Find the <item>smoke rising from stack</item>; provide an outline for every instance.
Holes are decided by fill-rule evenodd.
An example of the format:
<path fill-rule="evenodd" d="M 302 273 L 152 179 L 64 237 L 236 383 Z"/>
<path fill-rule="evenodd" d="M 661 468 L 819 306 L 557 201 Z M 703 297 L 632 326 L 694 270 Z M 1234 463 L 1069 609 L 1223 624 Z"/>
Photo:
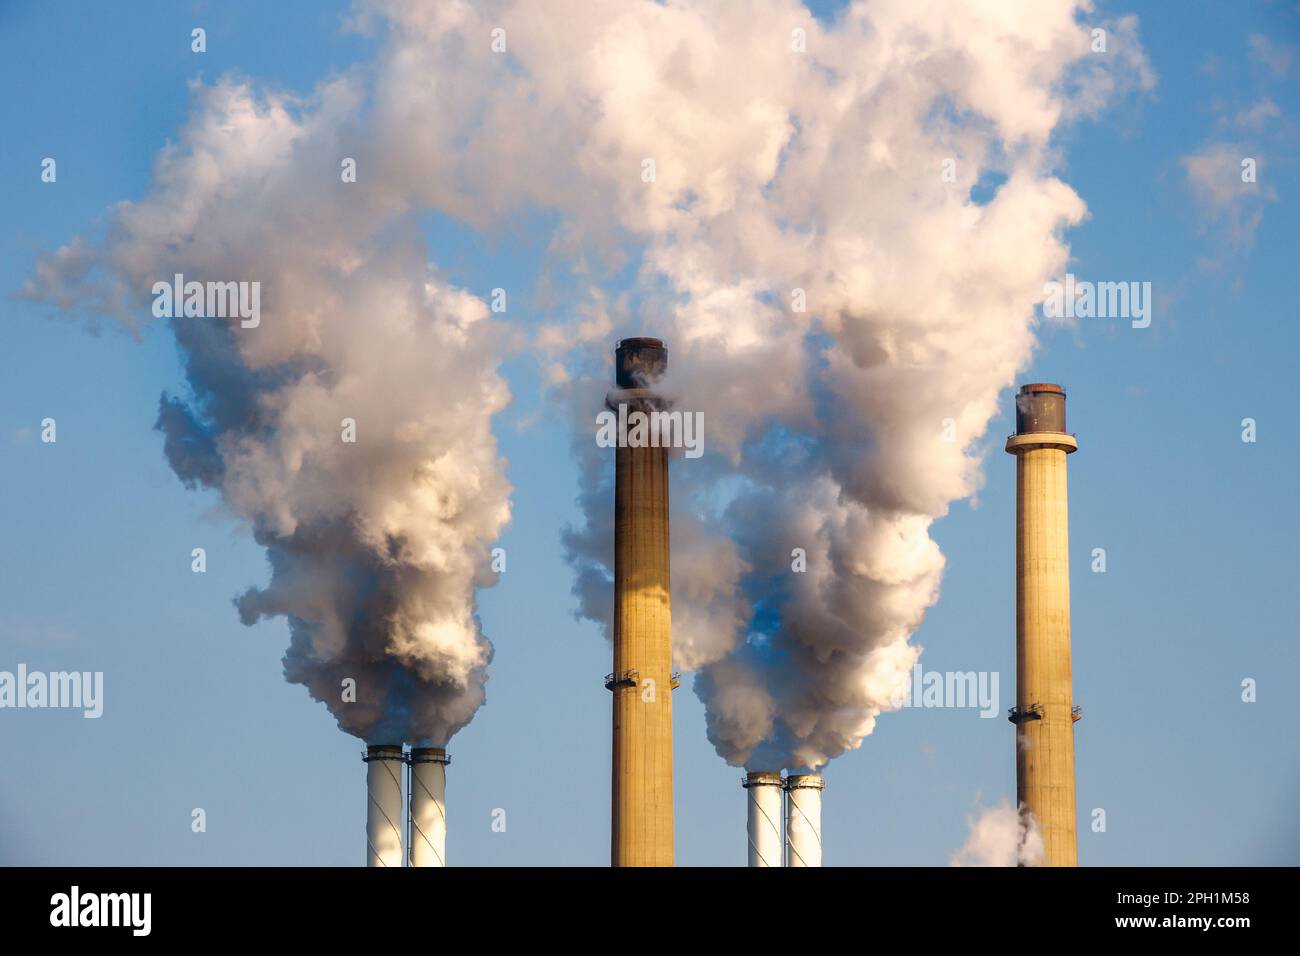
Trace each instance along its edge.
<path fill-rule="evenodd" d="M 980 866 L 991 867 L 1036 866 L 1043 861 L 1045 854 L 1043 839 L 1036 821 L 1031 814 L 1018 810 L 1004 799 L 998 806 L 982 810 L 978 815 L 970 820 L 970 833 L 965 843 L 950 859 L 951 866 Z"/>
<path fill-rule="evenodd" d="M 492 582 L 489 550 L 509 518 L 508 489 L 490 426 L 509 394 L 497 371 L 501 338 L 483 301 L 440 280 L 408 218 L 399 183 L 341 183 L 338 162 L 366 140 L 355 126 L 362 91 L 356 79 L 328 83 L 305 103 L 229 81 L 196 90 L 193 114 L 178 143 L 161 152 L 147 197 L 115 207 L 102 243 L 74 242 L 42 260 L 26 292 L 72 310 L 114 314 L 130 327 L 148 314 L 151 284 L 179 272 L 196 281 L 259 281 L 262 291 L 260 325 L 243 329 L 237 320 L 197 317 L 169 319 L 185 369 L 186 389 L 161 399 L 157 423 L 171 467 L 186 485 L 217 490 L 228 513 L 245 523 L 269 557 L 270 581 L 236 601 L 243 623 L 283 615 L 291 628 L 283 672 L 329 708 L 341 728 L 371 743 L 445 743 L 481 706 L 492 650 L 475 617 L 475 590 Z M 346 421 L 354 422 L 355 442 L 344 441 Z M 355 681 L 355 702 L 348 700 L 347 680 Z"/>
<path fill-rule="evenodd" d="M 489 429 L 507 394 L 495 371 L 499 338 L 481 302 L 437 279 L 406 215 L 430 208 L 482 229 L 523 208 L 558 212 L 554 249 L 592 284 L 577 322 L 542 327 L 536 338 L 558 396 L 573 407 L 586 523 L 565 538 L 583 614 L 607 626 L 612 612 L 612 469 L 589 433 L 609 380 L 607 342 L 621 332 L 657 334 L 674 345 L 674 366 L 660 389 L 681 408 L 705 413 L 706 456 L 674 474 L 674 655 L 706 704 L 710 739 L 728 762 L 753 767 L 816 767 L 861 742 L 904 684 L 919 652 L 908 640 L 937 596 L 943 561 L 929 524 L 978 488 L 983 435 L 1004 389 L 1034 349 L 1034 304 L 1069 257 L 1060 233 L 1085 215 L 1083 201 L 1054 175 L 1053 133 L 1131 87 L 1152 85 L 1131 18 L 1097 22 L 1074 0 L 855 4 L 827 27 L 792 0 L 735 5 L 618 0 L 467 4 L 363 2 L 359 25 L 387 27 L 371 87 L 358 74 L 327 82 L 306 103 L 257 93 L 235 81 L 199 90 L 197 111 L 179 146 L 163 153 L 149 198 L 117 208 L 103 244 L 72 243 L 39 265 L 30 293 L 61 305 L 142 315 L 133 297 L 176 270 L 198 279 L 260 278 L 264 319 L 256 334 L 197 320 L 174 322 L 193 394 L 164 401 L 158 421 L 180 478 L 217 489 L 270 553 L 273 581 L 240 600 L 243 619 L 285 614 L 294 633 L 285 672 L 331 706 L 342 727 L 370 741 L 446 740 L 480 705 L 490 648 L 474 620 L 474 589 L 486 582 L 484 552 L 508 518 L 508 492 Z M 636 287 L 611 299 L 599 282 L 633 261 Z M 337 444 L 338 420 L 355 416 L 361 436 L 354 447 Z M 358 182 L 339 186 L 339 156 L 358 158 Z M 1110 54 L 1090 55 L 1090 26 L 1107 28 Z M 338 705 L 338 682 L 358 679 L 358 704 Z M 509 53 L 495 54 L 485 38 L 505 28 Z M 806 552 L 807 572 L 791 572 L 794 548 Z"/>
<path fill-rule="evenodd" d="M 1114 57 L 1091 57 L 1076 3 L 919 5 L 887 2 L 853 7 L 831 27 L 822 27 L 790 3 L 762 3 L 759 10 L 703 5 L 596 5 L 570 37 L 548 35 L 547 53 L 561 49 L 566 67 L 558 80 L 520 53 L 533 93 L 563 117 L 578 103 L 590 119 L 569 133 L 594 192 L 616 172 L 600 210 L 614 209 L 624 230 L 646 243 L 636 294 L 612 301 L 595 292 L 579 324 L 544 332 L 556 358 L 552 377 L 585 423 L 606 377 L 599 358 L 567 344 L 630 330 L 631 315 L 674 344 L 675 361 L 661 389 L 680 407 L 705 413 L 706 457 L 673 474 L 674 653 L 706 705 L 710 738 L 727 761 L 750 768 L 816 767 L 861 742 L 903 688 L 920 650 L 908 641 L 937 596 L 944 559 L 928 532 L 932 522 L 979 488 L 985 433 L 1002 391 L 1033 353 L 1036 302 L 1069 258 L 1061 233 L 1086 213 L 1080 197 L 1053 175 L 1052 134 L 1066 123 L 1092 113 L 1123 86 L 1151 84 L 1131 17 L 1108 25 Z M 578 436 L 587 524 L 565 538 L 584 616 L 609 621 L 609 475 Z M 651 156 L 658 175 L 652 187 L 626 173 Z M 807 29 L 807 52 L 791 54 L 789 26 Z M 795 548 L 806 554 L 806 572 L 792 571 Z M 947 158 L 956 181 L 942 179 Z"/>

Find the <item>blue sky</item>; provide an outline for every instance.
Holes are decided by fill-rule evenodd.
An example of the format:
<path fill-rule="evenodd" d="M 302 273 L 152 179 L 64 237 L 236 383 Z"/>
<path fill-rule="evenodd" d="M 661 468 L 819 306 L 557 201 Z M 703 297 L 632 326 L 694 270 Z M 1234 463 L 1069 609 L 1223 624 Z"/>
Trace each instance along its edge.
<path fill-rule="evenodd" d="M 0 711 L 0 863 L 354 865 L 362 859 L 365 798 L 361 746 L 280 673 L 287 629 L 282 619 L 242 627 L 230 601 L 268 573 L 262 550 L 220 512 L 215 494 L 185 490 L 166 464 L 154 424 L 159 394 L 183 379 L 173 342 L 161 323 L 132 338 L 106 319 L 97 333 L 15 296 L 36 256 L 96 227 L 111 204 L 146 192 L 153 159 L 186 119 L 189 81 L 233 71 L 299 92 L 373 54 L 373 39 L 339 31 L 346 4 L 84 5 L 55 16 L 50 5 L 18 2 L 0 8 L 0 67 L 9 94 L 0 106 L 0 307 L 8 346 L 0 352 L 0 669 L 104 670 L 105 715 L 95 722 L 66 711 Z M 1295 265 L 1300 17 L 1291 3 L 1099 5 L 1102 14 L 1135 11 L 1158 86 L 1062 136 L 1060 174 L 1089 205 L 1089 218 L 1067 236 L 1080 278 L 1151 281 L 1157 301 L 1150 329 L 1102 321 L 1042 329 L 1040 350 L 1020 380 L 1063 382 L 1081 449 L 1070 461 L 1074 684 L 1086 718 L 1076 726 L 1080 862 L 1087 865 L 1300 863 L 1295 801 L 1300 775 L 1300 717 L 1289 692 L 1300 667 L 1297 638 L 1297 425 Z M 508 574 L 480 597 L 483 628 L 496 646 L 487 704 L 451 744 L 448 851 L 453 864 L 604 864 L 608 857 L 609 648 L 592 624 L 573 619 L 572 574 L 560 555 L 560 529 L 580 519 L 566 420 L 544 400 L 535 366 L 516 358 L 505 367 L 515 399 L 495 428 L 515 488 Z M 968 710 L 909 710 L 883 716 L 874 735 L 826 770 L 826 864 L 939 865 L 963 842 L 971 814 L 1015 793 L 1012 727 Z M 1014 699 L 1013 462 L 997 439 L 1013 429 L 1007 413 L 989 429 L 985 487 L 934 527 L 947 559 L 942 595 L 917 635 L 926 669 L 1000 671 L 1003 710 Z M 684 687 L 675 698 L 677 860 L 684 866 L 744 863 L 744 791 L 704 737 L 702 706 Z M 431 219 L 430 250 L 453 281 L 486 298 L 495 285 L 527 289 L 539 276 L 547 223 L 528 221 L 486 236 Z M 1182 159 L 1226 138 L 1250 143 L 1271 196 L 1248 237 L 1233 236 L 1231 214 L 1199 203 Z M 1257 129 L 1239 118 L 1266 99 L 1279 114 Z M 210 50 L 200 59 L 189 51 L 189 30 L 202 23 Z M 58 157 L 58 183 L 40 182 L 42 157 Z M 190 550 L 207 548 L 208 573 L 190 573 Z M 44 417 L 58 420 L 57 444 L 38 440 Z M 190 832 L 192 808 L 206 809 L 207 833 Z M 1258 702 L 1241 702 L 1242 679 L 1258 680 Z M 1089 571 L 1095 547 L 1107 549 L 1107 573 Z M 1093 807 L 1106 810 L 1106 832 L 1087 828 Z M 1244 417 L 1257 419 L 1258 441 L 1241 442 Z M 504 834 L 490 828 L 497 807 L 508 815 Z"/>

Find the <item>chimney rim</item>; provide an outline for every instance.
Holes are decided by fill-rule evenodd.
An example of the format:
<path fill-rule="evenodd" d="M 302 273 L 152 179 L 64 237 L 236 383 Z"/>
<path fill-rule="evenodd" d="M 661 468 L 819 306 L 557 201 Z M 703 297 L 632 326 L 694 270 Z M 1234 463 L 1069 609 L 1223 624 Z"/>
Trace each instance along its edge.
<path fill-rule="evenodd" d="M 409 754 L 409 762 L 413 764 L 420 763 L 439 763 L 445 765 L 450 764 L 450 757 L 445 748 L 439 747 L 413 747 Z"/>
<path fill-rule="evenodd" d="M 363 758 L 364 763 L 373 760 L 404 760 L 403 746 L 390 744 L 376 745 L 368 745 Z"/>
<path fill-rule="evenodd" d="M 617 348 L 641 348 L 666 349 L 663 341 L 657 338 L 644 336 L 634 336 L 618 340 Z"/>

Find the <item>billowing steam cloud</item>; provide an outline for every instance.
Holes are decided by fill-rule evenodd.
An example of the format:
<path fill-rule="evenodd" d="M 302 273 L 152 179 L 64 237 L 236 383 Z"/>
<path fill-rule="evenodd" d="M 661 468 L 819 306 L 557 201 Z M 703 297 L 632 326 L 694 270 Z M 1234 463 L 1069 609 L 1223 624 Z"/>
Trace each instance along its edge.
<path fill-rule="evenodd" d="M 361 91 L 355 78 L 327 84 L 312 102 L 297 103 L 229 82 L 197 90 L 194 115 L 179 144 L 162 152 L 148 197 L 115 208 L 102 246 L 75 242 L 40 262 L 26 292 L 70 309 L 114 313 L 129 325 L 150 316 L 149 294 L 155 281 L 260 281 L 260 323 L 248 328 L 237 318 L 170 318 L 184 363 L 189 391 L 162 399 L 157 422 L 172 469 L 188 485 L 214 488 L 266 549 L 272 571 L 269 586 L 251 589 L 236 602 L 243 622 L 284 615 L 291 628 L 284 673 L 328 706 L 342 728 L 371 742 L 445 742 L 481 705 L 492 649 L 475 620 L 475 587 L 491 583 L 488 549 L 509 518 L 508 489 L 490 428 L 491 418 L 509 399 L 496 370 L 500 340 L 484 303 L 443 283 L 430 267 L 415 231 L 405 222 L 399 182 L 379 180 L 357 125 Z M 341 181 L 342 157 L 356 158 L 361 174 L 356 184 Z"/>
<path fill-rule="evenodd" d="M 535 36 L 532 21 L 515 51 L 522 84 L 585 174 L 592 205 L 645 243 L 636 302 L 597 303 L 566 336 L 553 328 L 543 341 L 594 339 L 603 359 L 615 332 L 659 334 L 670 343 L 669 392 L 681 408 L 705 412 L 707 461 L 679 463 L 674 484 L 674 641 L 678 667 L 700 671 L 695 686 L 707 706 L 710 737 L 727 761 L 756 768 L 817 766 L 861 742 L 899 695 L 920 650 L 907 642 L 937 595 L 944 559 L 929 534 L 930 523 L 978 488 L 983 436 L 999 399 L 1034 347 L 1034 306 L 1069 256 L 1060 234 L 1086 213 L 1080 197 L 1053 175 L 1052 134 L 1063 122 L 1090 114 L 1122 87 L 1152 83 L 1136 40 L 1136 23 L 1084 24 L 1085 5 L 1068 2 L 918 4 L 905 0 L 856 4 L 826 29 L 796 3 L 586 5 L 572 27 Z M 587 524 L 567 539 L 584 614 L 609 621 L 609 469 L 580 432 Z M 588 420 L 609 380 L 608 366 L 589 353 L 565 359 L 558 348 L 555 374 Z M 563 201 L 565 176 L 539 160 L 541 177 Z M 1093 52 L 1093 25 L 1107 28 L 1106 53 Z M 518 112 L 503 106 L 487 123 L 517 120 Z"/>
<path fill-rule="evenodd" d="M 929 525 L 978 488 L 983 436 L 1003 390 L 1034 349 L 1034 305 L 1068 260 L 1061 232 L 1086 214 L 1082 200 L 1054 175 L 1053 132 L 1131 86 L 1151 84 L 1132 19 L 1090 23 L 1087 0 L 878 0 L 854 4 L 826 27 L 795 0 L 559 0 L 470 4 L 435 0 L 362 3 L 358 24 L 389 29 L 369 87 L 353 76 L 326 85 L 309 105 L 262 99 L 229 83 L 210 90 L 181 148 L 163 155 L 153 196 L 119 211 L 103 248 L 72 244 L 41 265 L 35 281 L 48 300 L 105 309 L 177 270 L 192 278 L 262 278 L 265 317 L 260 330 L 178 320 L 194 396 L 161 409 L 170 455 L 182 479 L 216 486 L 272 553 L 273 584 L 240 600 L 242 615 L 287 614 L 295 631 L 286 671 L 333 705 L 340 677 L 353 671 L 382 689 L 382 706 L 335 708 L 345 726 L 365 736 L 451 733 L 479 704 L 488 649 L 472 617 L 486 547 L 507 518 L 506 493 L 488 425 L 504 401 L 482 304 L 439 283 L 403 223 L 411 208 L 436 209 L 478 228 L 533 209 L 555 214 L 554 271 L 584 287 L 576 317 L 538 330 L 556 392 L 574 408 L 586 523 L 566 537 L 583 614 L 608 624 L 612 557 L 608 454 L 594 446 L 592 418 L 610 384 L 610 345 L 621 334 L 660 334 L 670 345 L 669 392 L 682 409 L 704 412 L 706 457 L 674 468 L 674 654 L 707 704 L 710 737 L 727 761 L 763 769 L 819 765 L 861 742 L 902 689 L 919 650 L 908 640 L 937 596 L 943 562 Z M 359 183 L 339 185 L 339 157 L 358 158 Z M 337 443 L 338 420 L 357 418 L 358 444 Z M 633 287 L 612 297 L 603 278 L 632 273 Z M 1105 52 L 1094 52 L 1093 26 L 1107 29 Z"/>
<path fill-rule="evenodd" d="M 965 844 L 950 858 L 950 865 L 960 867 L 980 866 L 989 867 L 1035 866 L 1041 864 L 1045 856 L 1043 840 L 1036 821 L 1031 814 L 1019 812 L 1004 799 L 997 806 L 985 809 L 976 817 L 970 820 L 970 832 Z"/>

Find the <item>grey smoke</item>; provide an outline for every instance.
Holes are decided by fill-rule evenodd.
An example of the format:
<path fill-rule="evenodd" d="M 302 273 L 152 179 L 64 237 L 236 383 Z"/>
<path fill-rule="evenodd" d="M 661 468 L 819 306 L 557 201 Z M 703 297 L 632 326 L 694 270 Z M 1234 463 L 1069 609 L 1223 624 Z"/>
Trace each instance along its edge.
<path fill-rule="evenodd" d="M 1063 232 L 1086 215 L 1084 203 L 1057 175 L 1055 132 L 1132 88 L 1152 85 L 1132 16 L 1100 24 L 1075 0 L 855 3 L 825 26 L 794 0 L 734 4 L 605 0 L 465 3 L 362 2 L 358 24 L 385 30 L 381 55 L 369 72 L 326 82 L 308 104 L 259 96 L 237 82 L 211 88 L 180 148 L 164 152 L 150 199 L 120 208 L 101 247 L 73 243 L 38 266 L 33 282 L 50 302 L 108 310 L 158 275 L 263 280 L 262 321 L 257 337 L 177 325 L 193 388 L 161 409 L 169 454 L 183 480 L 215 486 L 272 553 L 273 583 L 240 599 L 242 615 L 286 614 L 294 630 L 286 671 L 328 701 L 342 668 L 360 666 L 386 705 L 349 728 L 368 736 L 389 718 L 411 724 L 405 674 L 446 706 L 415 722 L 448 733 L 478 705 L 489 651 L 472 614 L 487 548 L 508 516 L 507 491 L 488 426 L 507 398 L 495 370 L 497 336 L 481 303 L 439 281 L 405 219 L 413 208 L 438 210 L 478 228 L 533 209 L 557 216 L 550 255 L 587 286 L 585 298 L 533 335 L 556 395 L 572 413 L 585 521 L 565 538 L 582 614 L 607 624 L 612 553 L 608 457 L 595 447 L 590 423 L 611 383 L 609 349 L 620 334 L 654 334 L 669 342 L 671 395 L 681 409 L 705 413 L 705 457 L 674 463 L 674 656 L 706 703 L 710 736 L 725 760 L 762 769 L 818 766 L 861 743 L 903 689 L 920 650 L 909 640 L 937 596 L 944 560 L 928 529 L 953 503 L 978 491 L 986 428 L 1036 345 L 1035 303 L 1069 261 Z M 360 423 L 359 454 L 344 458 L 334 429 L 349 414 Z M 634 287 L 613 297 L 601 287 L 631 262 Z M 338 157 L 357 157 L 360 182 L 338 186 Z M 1109 29 L 1108 56 L 1090 54 L 1090 26 Z M 806 573 L 789 568 L 794 547 L 807 552 Z M 494 29 L 506 30 L 508 53 L 491 50 Z"/>
<path fill-rule="evenodd" d="M 1019 811 L 1004 798 L 996 806 L 983 809 L 976 816 L 969 819 L 970 830 L 966 842 L 950 857 L 950 865 L 957 867 L 979 866 L 984 867 L 1036 866 L 1041 864 L 1045 856 L 1044 842 L 1036 819 L 1022 807 Z"/>
<path fill-rule="evenodd" d="M 727 761 L 757 769 L 816 767 L 860 744 L 899 697 L 920 651 L 910 640 L 937 596 L 945 560 L 928 531 L 953 503 L 978 491 L 988 423 L 1035 346 L 1035 304 L 1069 258 L 1062 233 L 1086 214 L 1081 199 L 1055 175 L 1054 132 L 1127 90 L 1152 84 L 1130 16 L 1106 25 L 1114 57 L 1089 57 L 1089 28 L 1079 3 L 859 3 L 825 27 L 796 3 L 773 1 L 742 8 L 702 3 L 588 4 L 571 32 L 531 22 L 516 58 L 514 82 L 529 96 L 500 96 L 482 122 L 528 128 L 527 100 L 583 163 L 585 202 L 565 195 L 568 178 L 538 150 L 533 185 L 568 215 L 568 232 L 602 248 L 610 217 L 644 249 L 635 290 L 613 302 L 594 291 L 587 315 L 542 331 L 556 393 L 573 411 L 586 521 L 565 538 L 581 614 L 608 625 L 610 472 L 582 427 L 610 384 L 608 349 L 620 335 L 655 335 L 668 343 L 671 367 L 663 388 L 681 409 L 704 412 L 709 445 L 702 460 L 673 462 L 674 658 L 706 705 L 709 737 Z M 505 5 L 489 14 L 509 23 L 520 8 Z M 791 51 L 792 26 L 805 32 L 806 48 Z M 637 175 L 648 157 L 656 167 L 652 185 Z M 796 547 L 807 555 L 806 572 L 791 570 Z"/>
<path fill-rule="evenodd" d="M 196 89 L 192 116 L 178 143 L 159 154 L 152 189 L 142 200 L 117 205 L 101 242 L 77 240 L 39 261 L 26 294 L 75 313 L 114 315 L 130 328 L 148 319 L 151 283 L 180 271 L 198 281 L 258 281 L 264 297 L 260 326 L 242 329 L 237 317 L 168 319 L 184 364 L 186 387 L 161 399 L 156 423 L 171 468 L 186 485 L 217 490 L 230 514 L 245 523 L 269 557 L 270 583 L 249 589 L 235 601 L 244 624 L 283 616 L 291 632 L 283 672 L 329 708 L 341 728 L 370 742 L 444 744 L 482 705 L 492 649 L 476 617 L 475 590 L 493 583 L 488 552 L 509 518 L 509 489 L 489 426 L 509 397 L 498 371 L 501 335 L 484 302 L 446 284 L 432 267 L 398 182 L 341 183 L 336 160 L 371 141 L 362 169 L 400 144 L 360 125 L 363 83 L 354 75 L 326 83 L 310 101 L 298 101 L 232 80 Z M 344 442 L 344 419 L 355 422 L 356 442 Z"/>

